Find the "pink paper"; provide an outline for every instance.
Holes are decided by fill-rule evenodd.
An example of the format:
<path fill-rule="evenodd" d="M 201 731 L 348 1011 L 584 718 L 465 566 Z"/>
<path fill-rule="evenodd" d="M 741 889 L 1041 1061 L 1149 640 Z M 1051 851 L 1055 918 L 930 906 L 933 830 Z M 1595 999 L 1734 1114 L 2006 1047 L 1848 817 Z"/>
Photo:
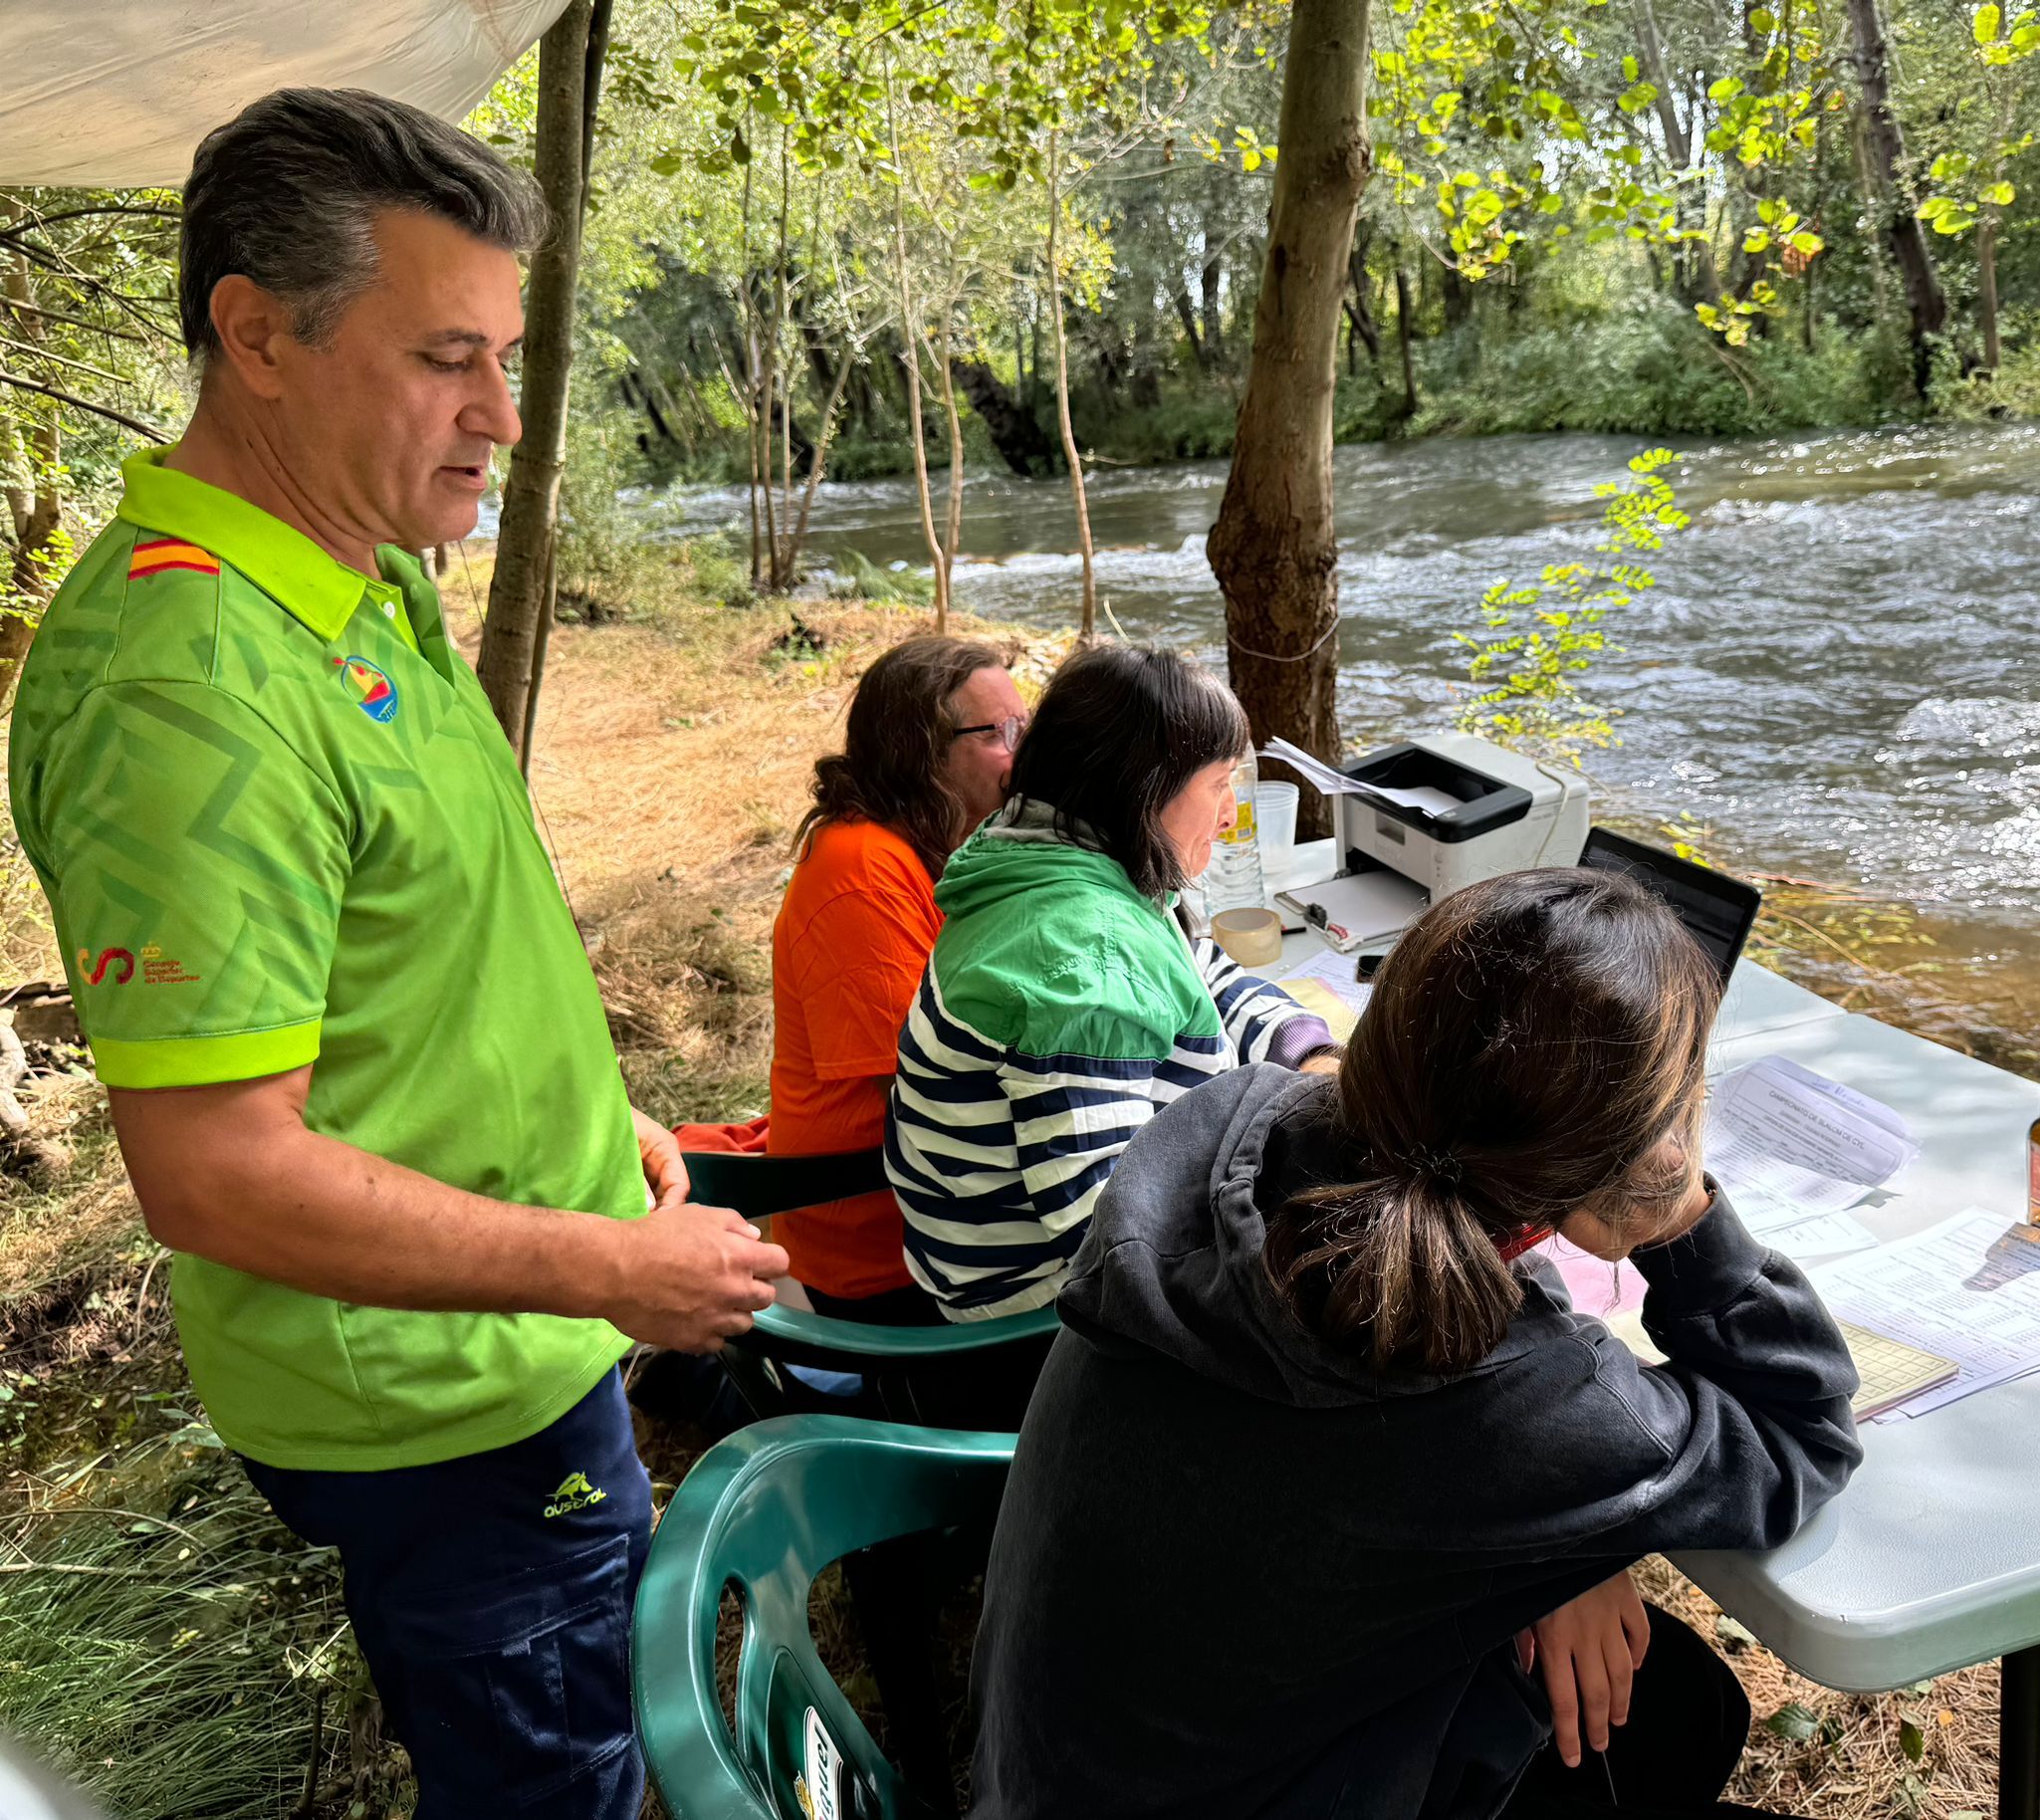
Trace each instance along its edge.
<path fill-rule="evenodd" d="M 1577 1248 L 1556 1235 L 1532 1249 L 1555 1261 L 1576 1310 L 1604 1319 L 1642 1307 L 1647 1285 L 1643 1277 L 1627 1259 L 1614 1265 Z"/>

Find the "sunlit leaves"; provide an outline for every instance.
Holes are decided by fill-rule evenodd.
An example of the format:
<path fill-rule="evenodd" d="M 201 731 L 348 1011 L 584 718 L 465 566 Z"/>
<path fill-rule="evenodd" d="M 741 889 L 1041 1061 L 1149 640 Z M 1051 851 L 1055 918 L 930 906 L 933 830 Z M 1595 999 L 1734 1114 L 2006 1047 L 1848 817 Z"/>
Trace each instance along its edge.
<path fill-rule="evenodd" d="M 2035 145 L 2035 131 L 2017 128 L 2020 117 L 2031 117 L 2030 86 L 2035 53 L 2040 51 L 2040 13 L 2025 11 L 2008 18 L 1998 4 L 1983 4 L 1971 16 L 1967 54 L 1980 85 L 1980 107 L 1946 109 L 1959 139 L 1935 155 L 1928 170 L 1932 191 L 1920 205 L 1917 215 L 1939 235 L 1958 239 L 1988 215 L 1996 217 L 2016 199 L 2016 187 L 2004 174 L 2009 163 Z"/>
<path fill-rule="evenodd" d="M 1608 646 L 1603 617 L 1656 585 L 1655 575 L 1631 556 L 1661 550 L 1664 536 L 1691 524 L 1663 471 L 1678 458 L 1662 447 L 1632 459 L 1630 481 L 1597 485 L 1596 495 L 1605 502 L 1596 553 L 1610 562 L 1548 564 L 1535 583 L 1494 582 L 1479 603 L 1485 637 L 1456 631 L 1455 640 L 1470 649 L 1467 678 L 1480 692 L 1462 709 L 1461 727 L 1538 756 L 1577 764 L 1582 748 L 1612 745 L 1616 713 L 1586 699 L 1579 680 Z"/>

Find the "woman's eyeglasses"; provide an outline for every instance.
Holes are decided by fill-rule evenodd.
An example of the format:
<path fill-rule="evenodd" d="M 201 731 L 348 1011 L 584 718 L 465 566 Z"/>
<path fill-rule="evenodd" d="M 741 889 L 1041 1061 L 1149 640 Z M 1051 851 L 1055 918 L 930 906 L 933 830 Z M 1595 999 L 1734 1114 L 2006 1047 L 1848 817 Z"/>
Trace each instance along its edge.
<path fill-rule="evenodd" d="M 1025 716 L 1010 716 L 1001 721 L 957 728 L 952 734 L 952 740 L 975 734 L 994 734 L 1009 753 L 1017 751 L 1018 744 L 1028 723 Z"/>

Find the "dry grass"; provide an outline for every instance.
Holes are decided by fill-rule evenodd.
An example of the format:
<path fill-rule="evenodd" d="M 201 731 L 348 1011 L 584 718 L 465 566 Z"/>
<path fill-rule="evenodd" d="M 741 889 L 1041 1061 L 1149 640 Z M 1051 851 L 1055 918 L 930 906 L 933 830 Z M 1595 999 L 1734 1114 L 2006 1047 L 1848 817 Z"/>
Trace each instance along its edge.
<path fill-rule="evenodd" d="M 1646 1597 L 1685 1620 L 1722 1654 L 1744 1687 L 1754 1717 L 1750 1741 L 1726 1798 L 1752 1807 L 1827 1820 L 1863 1820 L 1872 1815 L 1944 1817 L 1995 1812 L 1998 1673 L 1995 1663 L 1967 1669 L 1902 1693 L 1872 1696 L 1840 1694 L 1803 1679 L 1723 1617 L 1717 1606 L 1662 1558 L 1652 1558 L 1636 1571 Z"/>

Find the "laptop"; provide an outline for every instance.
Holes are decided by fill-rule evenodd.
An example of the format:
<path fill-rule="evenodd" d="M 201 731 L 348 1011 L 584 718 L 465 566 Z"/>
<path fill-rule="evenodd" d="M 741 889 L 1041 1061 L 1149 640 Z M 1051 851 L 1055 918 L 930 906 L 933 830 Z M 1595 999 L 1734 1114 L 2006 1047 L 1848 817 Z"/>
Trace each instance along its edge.
<path fill-rule="evenodd" d="M 1717 969 L 1725 990 L 1762 901 L 1758 887 L 1598 826 L 1591 828 L 1578 862 L 1582 867 L 1624 872 L 1663 896 Z"/>

